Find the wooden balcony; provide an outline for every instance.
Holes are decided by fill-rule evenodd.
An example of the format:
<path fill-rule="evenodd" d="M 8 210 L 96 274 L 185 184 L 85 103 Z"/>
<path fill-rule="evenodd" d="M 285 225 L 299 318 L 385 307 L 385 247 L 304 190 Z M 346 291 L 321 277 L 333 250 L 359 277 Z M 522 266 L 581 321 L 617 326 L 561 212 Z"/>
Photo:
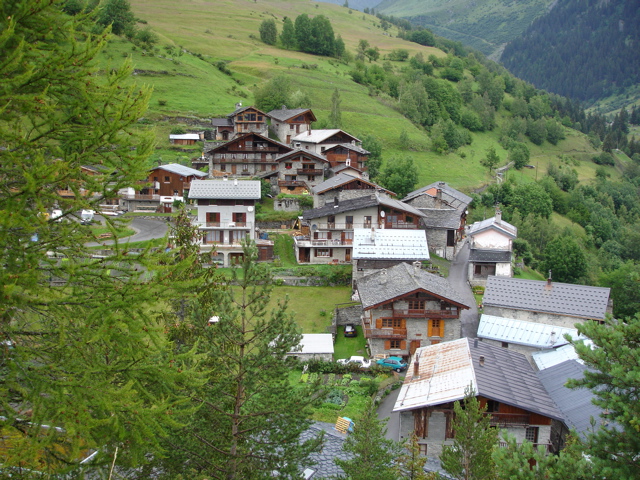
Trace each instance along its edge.
<path fill-rule="evenodd" d="M 390 229 L 416 229 L 420 227 L 416 224 L 412 223 L 407 223 L 399 221 L 400 222 L 385 222 L 385 228 Z"/>
<path fill-rule="evenodd" d="M 458 318 L 460 313 L 456 310 L 455 311 L 449 310 L 436 310 L 398 309 L 393 309 L 393 318 L 433 318 L 437 319 Z"/>
<path fill-rule="evenodd" d="M 306 175 L 322 175 L 325 171 L 321 169 L 297 169 L 297 174 Z"/>
<path fill-rule="evenodd" d="M 319 230 L 351 230 L 355 228 L 371 228 L 372 224 L 371 222 L 361 223 L 337 223 L 333 222 L 325 223 L 317 223 L 313 222 Z M 377 223 L 373 223 L 376 228 L 380 228 L 382 226 Z"/>
<path fill-rule="evenodd" d="M 530 415 L 526 414 L 518 414 L 496 413 L 487 413 L 490 417 L 490 425 L 495 426 L 501 427 L 505 428 L 513 426 L 526 426 L 530 425 Z"/>
<path fill-rule="evenodd" d="M 294 238 L 294 242 L 297 247 L 333 247 L 348 246 L 352 246 L 353 240 L 349 239 L 344 241 L 340 239 L 311 239 L 307 236 L 299 236 Z"/>
<path fill-rule="evenodd" d="M 230 229 L 250 229 L 253 227 L 253 223 L 249 222 L 203 222 L 199 223 L 195 223 L 201 227 L 211 228 Z"/>
<path fill-rule="evenodd" d="M 380 329 L 374 328 L 370 328 L 368 324 L 365 324 L 363 329 L 365 338 L 394 339 L 398 339 L 405 340 L 407 337 L 407 330 L 398 328 L 384 328 Z"/>
<path fill-rule="evenodd" d="M 121 198 L 127 200 L 138 200 L 159 201 L 160 199 L 160 195 L 152 194 L 141 194 L 135 193 L 137 194 L 125 194 L 121 195 Z"/>
<path fill-rule="evenodd" d="M 297 180 L 279 180 L 278 182 L 278 186 L 281 187 L 305 187 L 306 189 L 307 185 L 306 182 Z"/>

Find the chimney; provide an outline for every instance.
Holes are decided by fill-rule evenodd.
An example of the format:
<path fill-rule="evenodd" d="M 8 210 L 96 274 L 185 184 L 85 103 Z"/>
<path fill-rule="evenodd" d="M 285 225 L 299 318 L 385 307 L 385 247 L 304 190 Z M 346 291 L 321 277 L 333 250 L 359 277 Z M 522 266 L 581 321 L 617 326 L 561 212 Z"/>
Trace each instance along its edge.
<path fill-rule="evenodd" d="M 223 181 L 228 181 L 228 176 L 226 175 L 223 176 Z"/>
<path fill-rule="evenodd" d="M 413 378 L 411 379 L 418 379 L 420 375 L 419 374 L 419 359 L 417 356 L 413 365 Z"/>
<path fill-rule="evenodd" d="M 545 289 L 551 289 L 552 287 L 552 272 L 550 269 L 548 273 L 547 283 L 545 287 Z"/>
<path fill-rule="evenodd" d="M 421 269 L 422 265 L 420 261 L 415 261 L 414 263 L 413 261 L 414 272 L 418 273 Z"/>
<path fill-rule="evenodd" d="M 485 362 L 485 358 L 484 356 L 480 356 L 479 359 L 479 364 L 482 368 L 484 366 Z"/>
<path fill-rule="evenodd" d="M 242 104 L 243 103 L 239 102 L 235 104 L 235 109 L 237 110 L 241 108 L 242 108 Z"/>
<path fill-rule="evenodd" d="M 436 197 L 435 204 L 436 208 L 441 208 L 442 206 L 442 187 L 443 182 L 439 182 L 436 192 Z"/>
<path fill-rule="evenodd" d="M 238 185 L 238 181 L 237 178 L 234 178 L 234 186 L 237 186 Z"/>
<path fill-rule="evenodd" d="M 286 104 L 285 106 L 284 103 L 281 107 L 282 110 L 287 110 Z"/>
<path fill-rule="evenodd" d="M 496 208 L 495 217 L 495 222 L 497 223 L 501 223 L 501 210 L 498 208 Z"/>
<path fill-rule="evenodd" d="M 478 346 L 478 340 L 479 342 L 478 338 L 475 338 L 474 341 L 474 345 L 473 343 L 474 348 L 477 348 Z"/>

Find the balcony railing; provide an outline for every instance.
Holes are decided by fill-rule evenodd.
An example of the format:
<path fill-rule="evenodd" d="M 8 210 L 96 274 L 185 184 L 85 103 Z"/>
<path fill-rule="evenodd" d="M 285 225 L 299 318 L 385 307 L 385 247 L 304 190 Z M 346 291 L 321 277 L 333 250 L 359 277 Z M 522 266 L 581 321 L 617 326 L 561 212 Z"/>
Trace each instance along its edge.
<path fill-rule="evenodd" d="M 294 237 L 294 241 L 297 247 L 333 247 L 348 246 L 352 246 L 354 240 L 350 239 L 346 240 L 336 239 L 311 239 L 308 237 Z"/>
<path fill-rule="evenodd" d="M 152 194 L 123 194 L 120 198 L 127 200 L 140 200 L 159 201 L 160 199 L 160 195 Z"/>
<path fill-rule="evenodd" d="M 306 182 L 297 180 L 279 180 L 277 185 L 283 187 L 281 186 L 287 187 L 291 186 L 296 187 L 307 187 Z"/>
<path fill-rule="evenodd" d="M 385 224 L 385 228 L 390 229 L 417 229 L 418 225 L 413 223 L 399 222 L 386 222 Z"/>
<path fill-rule="evenodd" d="M 449 318 L 458 318 L 460 313 L 456 310 L 429 310 L 407 309 L 393 309 L 393 318 L 440 318 L 444 319 Z"/>
<path fill-rule="evenodd" d="M 249 222 L 194 222 L 198 227 L 227 229 L 244 229 L 244 230 L 253 228 L 253 223 Z"/>
<path fill-rule="evenodd" d="M 495 426 L 503 427 L 516 426 L 526 426 L 530 424 L 530 416 L 526 414 L 518 414 L 496 413 L 487 413 L 490 417 L 490 425 Z"/>
<path fill-rule="evenodd" d="M 322 175 L 325 171 L 321 169 L 297 169 L 297 174 L 308 175 Z"/>
<path fill-rule="evenodd" d="M 406 339 L 407 335 L 407 329 L 392 328 L 384 329 L 371 328 L 365 324 L 364 328 L 364 332 L 365 338 L 397 339 Z"/>
<path fill-rule="evenodd" d="M 364 223 L 337 223 L 333 222 L 325 223 L 319 223 L 311 222 L 316 225 L 318 230 L 350 230 L 354 228 L 370 228 L 373 226 L 380 229 L 381 225 L 377 223 L 366 222 Z"/>

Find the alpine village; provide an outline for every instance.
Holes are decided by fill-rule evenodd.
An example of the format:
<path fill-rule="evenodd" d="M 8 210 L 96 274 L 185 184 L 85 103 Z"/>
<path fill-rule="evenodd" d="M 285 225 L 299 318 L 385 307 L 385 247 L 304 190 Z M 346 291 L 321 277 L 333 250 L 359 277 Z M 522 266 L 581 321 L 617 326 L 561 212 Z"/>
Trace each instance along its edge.
<path fill-rule="evenodd" d="M 0 479 L 316 480 L 611 480 L 640 478 L 640 3 L 627 0 L 430 0 L 64 0 L 3 0 L 0 4 Z"/>

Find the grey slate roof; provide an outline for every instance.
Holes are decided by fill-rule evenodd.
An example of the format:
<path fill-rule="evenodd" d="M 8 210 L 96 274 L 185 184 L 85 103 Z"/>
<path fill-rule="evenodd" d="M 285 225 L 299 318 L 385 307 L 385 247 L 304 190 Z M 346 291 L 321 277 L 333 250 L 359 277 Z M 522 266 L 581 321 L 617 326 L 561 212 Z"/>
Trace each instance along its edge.
<path fill-rule="evenodd" d="M 463 296 L 451 286 L 448 279 L 420 270 L 406 263 L 401 263 L 393 267 L 369 275 L 357 281 L 357 288 L 363 309 L 367 310 L 394 298 L 419 290 L 424 290 L 438 297 L 449 301 L 465 308 L 470 308 Z"/>
<path fill-rule="evenodd" d="M 496 217 L 492 217 L 479 222 L 476 222 L 470 226 L 468 231 L 468 235 L 471 236 L 490 229 L 494 229 L 503 233 L 508 236 L 512 238 L 517 238 L 517 228 L 504 220 L 496 221 Z"/>
<path fill-rule="evenodd" d="M 198 170 L 179 164 L 173 163 L 174 164 L 161 165 L 151 170 L 163 170 L 187 177 L 189 176 L 206 177 L 207 173 L 202 172 Z"/>
<path fill-rule="evenodd" d="M 233 123 L 230 118 L 214 118 L 211 120 L 212 126 L 233 126 Z"/>
<path fill-rule="evenodd" d="M 313 475 L 309 478 L 313 480 L 320 479 L 337 478 L 344 474 L 343 470 L 335 464 L 334 460 L 338 458 L 346 461 L 353 457 L 342 449 L 343 444 L 348 436 L 335 430 L 333 424 L 322 422 L 315 422 L 305 431 L 301 433 L 300 440 L 302 442 L 316 437 L 323 431 L 325 432 L 323 446 L 321 451 L 310 455 L 310 460 L 316 464 L 303 467 L 314 471 Z"/>
<path fill-rule="evenodd" d="M 323 162 L 328 163 L 328 160 L 323 156 L 314 152 L 304 149 L 296 148 L 289 152 L 280 155 L 275 158 L 276 161 L 280 161 L 286 159 L 287 157 L 294 156 L 302 154 L 303 155 L 314 159 Z"/>
<path fill-rule="evenodd" d="M 453 188 L 444 182 L 436 182 L 409 193 L 402 201 L 408 201 L 421 195 L 434 188 L 440 188 L 442 191 L 442 199 L 458 210 L 463 205 L 465 209 L 470 204 L 473 199 L 467 195 Z"/>
<path fill-rule="evenodd" d="M 341 147 L 362 154 L 367 155 L 371 153 L 360 146 L 347 143 L 342 143 L 326 149 L 325 153 L 337 148 Z"/>
<path fill-rule="evenodd" d="M 381 205 L 398 210 L 404 211 L 418 217 L 424 217 L 423 213 L 407 204 L 399 201 L 380 196 L 372 195 L 363 195 L 363 196 L 341 202 L 337 205 L 331 203 L 315 209 L 308 210 L 303 213 L 304 220 L 310 220 L 340 213 L 353 211 L 374 206 Z"/>
<path fill-rule="evenodd" d="M 328 179 L 312 188 L 311 190 L 313 194 L 320 194 L 333 189 L 338 188 L 352 181 L 357 180 L 365 184 L 371 185 L 372 187 L 381 189 L 391 194 L 395 195 L 394 193 L 379 186 L 371 182 L 356 176 L 350 174 L 345 172 L 337 175 Z"/>
<path fill-rule="evenodd" d="M 277 120 L 281 121 L 285 121 L 291 118 L 302 114 L 311 110 L 306 108 L 302 108 L 290 109 L 285 108 L 283 109 L 276 109 L 268 112 L 268 116 Z"/>
<path fill-rule="evenodd" d="M 511 260 L 511 251 L 490 250 L 474 249 L 470 249 L 469 262 L 482 263 L 509 263 Z"/>
<path fill-rule="evenodd" d="M 483 302 L 485 306 L 491 306 L 547 313 L 592 319 L 604 320 L 609 298 L 610 288 L 552 282 L 549 287 L 546 281 L 542 281 L 492 276 L 488 276 Z"/>
<path fill-rule="evenodd" d="M 351 169 L 356 171 L 360 173 L 364 172 L 363 171 L 351 165 L 346 165 L 346 163 L 341 163 L 336 166 L 331 168 L 330 170 L 335 174 L 339 174 L 341 172 L 346 169 Z"/>
<path fill-rule="evenodd" d="M 234 180 L 195 180 L 191 182 L 189 194 L 189 198 L 196 199 L 252 199 L 256 200 L 261 198 L 261 185 L 260 181 L 243 180 L 238 181 Z"/>
<path fill-rule="evenodd" d="M 584 438 L 591 428 L 590 417 L 600 420 L 601 409 L 592 403 L 594 395 L 588 388 L 570 389 L 565 386 L 568 379 L 582 379 L 587 367 L 575 360 L 569 360 L 536 373 L 538 377 L 546 390 L 562 413 L 566 424 L 577 431 Z"/>
<path fill-rule="evenodd" d="M 226 115 L 228 116 L 226 117 L 232 117 L 239 113 L 249 109 L 257 110 L 255 111 L 263 114 L 263 115 L 267 116 L 269 115 L 253 106 L 247 106 L 245 107 L 241 107 L 235 110 L 231 113 Z"/>
<path fill-rule="evenodd" d="M 425 217 L 422 221 L 426 228 L 433 228 L 456 229 L 460 227 L 461 220 L 460 219 L 460 211 L 453 209 L 420 208 L 419 210 L 424 213 Z"/>
<path fill-rule="evenodd" d="M 477 347 L 474 340 L 468 339 L 472 361 L 478 387 L 478 394 L 491 399 L 559 420 L 563 420 L 563 416 L 541 383 L 525 355 L 508 349 L 482 342 L 477 342 Z M 480 356 L 484 356 L 484 366 L 479 366 Z"/>

